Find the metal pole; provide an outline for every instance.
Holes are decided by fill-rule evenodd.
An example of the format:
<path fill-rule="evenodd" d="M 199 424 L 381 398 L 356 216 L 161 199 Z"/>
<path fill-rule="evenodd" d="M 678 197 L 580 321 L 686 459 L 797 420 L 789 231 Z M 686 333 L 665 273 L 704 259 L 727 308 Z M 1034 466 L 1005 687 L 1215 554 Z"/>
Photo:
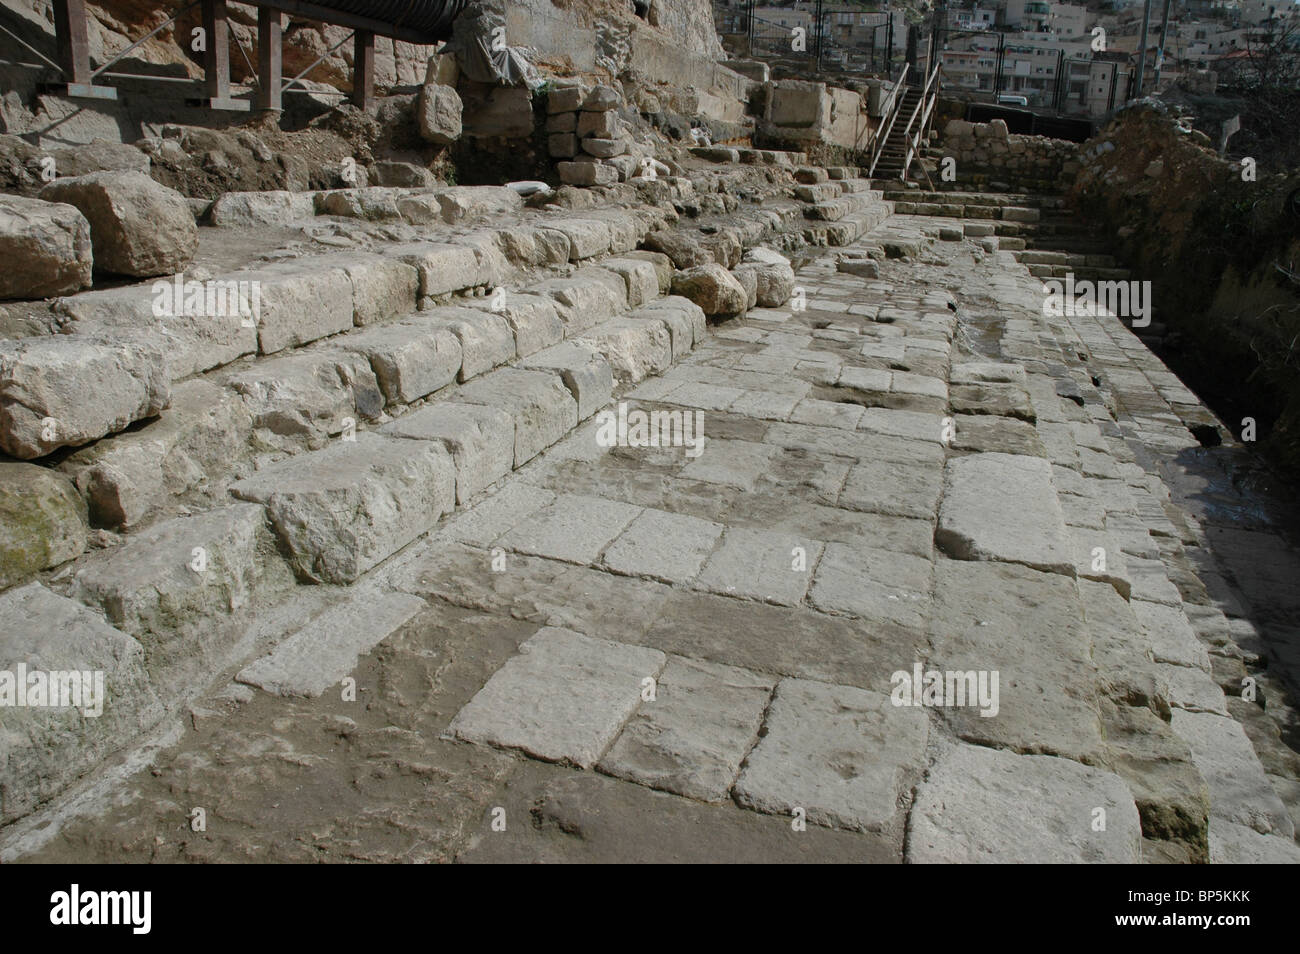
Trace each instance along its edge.
<path fill-rule="evenodd" d="M 1055 111 L 1062 112 L 1062 89 L 1064 65 L 1064 47 L 1058 51 L 1058 60 L 1056 72 L 1056 81 L 1053 99 L 1053 107 Z"/>
<path fill-rule="evenodd" d="M 894 20 L 892 10 L 887 10 L 886 33 L 885 72 L 886 77 L 889 78 L 892 68 L 892 60 L 894 41 Z"/>
<path fill-rule="evenodd" d="M 1153 82 L 1158 88 L 1165 52 L 1165 47 L 1168 30 L 1169 15 L 1171 4 L 1171 0 L 1164 0 L 1159 46 Z"/>
<path fill-rule="evenodd" d="M 1141 98 L 1143 87 L 1151 5 L 1151 0 L 1145 0 L 1143 18 L 1140 39 L 1140 45 L 1137 76 L 1132 98 Z"/>
<path fill-rule="evenodd" d="M 998 37 L 998 44 L 996 58 L 994 89 L 994 104 L 996 105 L 1001 91 L 1001 87 L 1003 68 L 1003 51 L 1005 34 L 999 32 Z"/>
<path fill-rule="evenodd" d="M 822 0 L 816 0 L 814 15 L 815 44 L 816 58 L 816 67 L 819 72 L 822 67 Z"/>

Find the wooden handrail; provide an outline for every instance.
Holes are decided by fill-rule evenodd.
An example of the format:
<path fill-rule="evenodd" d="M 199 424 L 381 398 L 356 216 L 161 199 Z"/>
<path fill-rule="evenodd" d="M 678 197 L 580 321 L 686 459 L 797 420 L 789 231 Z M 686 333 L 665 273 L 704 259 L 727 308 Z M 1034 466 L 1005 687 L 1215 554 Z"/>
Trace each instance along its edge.
<path fill-rule="evenodd" d="M 932 92 L 931 87 L 937 79 L 940 67 L 937 62 L 926 82 L 922 95 L 904 131 L 904 136 L 908 144 L 906 149 L 900 178 L 905 180 L 913 158 L 920 151 L 920 141 L 932 111 L 937 101 L 937 89 Z M 921 121 L 915 133 L 912 135 L 912 125 L 919 111 L 921 115 Z"/>
<path fill-rule="evenodd" d="M 887 111 L 888 118 L 877 135 L 873 146 L 871 159 L 868 169 L 868 178 L 872 177 L 884 146 L 900 111 L 906 88 L 905 83 L 910 64 L 905 64 L 892 93 L 892 98 Z"/>

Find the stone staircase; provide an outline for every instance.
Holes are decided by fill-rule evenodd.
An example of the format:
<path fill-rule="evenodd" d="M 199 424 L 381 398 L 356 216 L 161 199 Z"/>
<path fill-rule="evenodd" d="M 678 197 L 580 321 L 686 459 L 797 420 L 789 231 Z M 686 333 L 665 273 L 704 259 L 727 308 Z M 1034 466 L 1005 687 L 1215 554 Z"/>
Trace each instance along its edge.
<path fill-rule="evenodd" d="M 907 122 L 921 99 L 922 91 L 921 86 L 909 85 L 904 92 L 899 107 L 898 116 L 882 149 L 874 171 L 875 178 L 899 183 L 904 177 L 904 166 L 908 144 L 904 133 Z"/>
<path fill-rule="evenodd" d="M 1033 278 L 1062 279 L 1072 273 L 1076 281 L 1128 281 L 1132 274 L 1106 251 L 1108 245 L 1075 221 L 1071 210 L 1064 208 L 1061 197 L 1006 193 L 928 192 L 892 185 L 885 187 L 884 196 L 893 202 L 897 213 L 960 219 L 965 229 L 971 219 L 991 224 L 991 229 L 965 230 L 967 237 L 978 237 L 980 232 L 997 237 L 997 248 L 1014 252 L 1017 261 L 1027 265 Z"/>
<path fill-rule="evenodd" d="M 60 472 L 77 488 L 92 527 L 92 549 L 0 594 L 0 627 L 52 667 L 63 661 L 107 672 L 108 714 L 90 733 L 71 732 L 75 710 L 22 710 L 20 732 L 46 759 L 17 761 L 1 782 L 4 824 L 28 813 L 213 684 L 284 641 L 326 658 L 353 639 L 331 615 L 374 589 L 373 579 L 405 549 L 647 377 L 662 374 L 708 336 L 704 310 L 672 292 L 676 271 L 709 261 L 735 271 L 754 303 L 780 304 L 790 293 L 760 279 L 762 263 L 741 265 L 747 248 L 846 245 L 887 219 L 893 207 L 852 170 L 795 166 L 804 156 L 749 152 L 773 171 L 766 185 L 732 194 L 735 167 L 636 181 L 567 196 L 577 208 L 527 207 L 508 188 L 482 187 L 439 190 L 364 188 L 311 195 L 231 194 L 204 211 L 233 235 L 244 227 L 299 227 L 315 235 L 327 223 L 354 223 L 365 247 L 316 252 L 186 279 L 259 290 L 257 313 L 159 314 L 156 283 L 89 291 L 50 304 L 47 332 L 6 342 L 5 436 L 11 453 Z M 402 609 L 375 590 L 374 642 L 400 623 Z M 246 681 L 275 692 L 277 683 L 253 667 Z"/>

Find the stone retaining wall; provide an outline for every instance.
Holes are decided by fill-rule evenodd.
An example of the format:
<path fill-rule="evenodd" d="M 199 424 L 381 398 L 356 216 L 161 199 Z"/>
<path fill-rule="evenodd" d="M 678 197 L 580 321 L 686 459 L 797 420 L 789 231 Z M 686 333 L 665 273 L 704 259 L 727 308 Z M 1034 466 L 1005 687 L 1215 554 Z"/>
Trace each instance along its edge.
<path fill-rule="evenodd" d="M 1080 144 L 1039 136 L 1009 134 L 1005 122 L 996 119 L 988 123 L 973 123 L 962 120 L 951 120 L 943 130 L 942 156 L 956 159 L 956 181 L 941 181 L 942 175 L 935 178 L 935 188 L 1056 193 L 1067 191 L 1080 167 Z"/>

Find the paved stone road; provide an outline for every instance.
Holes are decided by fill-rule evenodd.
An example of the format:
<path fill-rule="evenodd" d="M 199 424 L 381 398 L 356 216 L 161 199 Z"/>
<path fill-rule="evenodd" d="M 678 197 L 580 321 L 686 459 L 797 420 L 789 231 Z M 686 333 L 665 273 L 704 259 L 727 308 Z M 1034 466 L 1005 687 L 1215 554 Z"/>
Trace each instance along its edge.
<path fill-rule="evenodd" d="M 1300 809 L 1297 759 L 1279 739 L 1289 730 L 1284 660 L 1260 683 L 1271 708 L 1235 697 L 1274 637 L 1295 633 L 1300 588 L 1296 556 L 1280 538 L 1213 518 L 1235 491 L 1210 485 L 1184 414 L 1199 404 L 1115 318 L 1044 318 L 1041 285 L 1010 257 L 970 241 L 932 241 L 944 221 L 899 216 L 861 242 L 905 257 L 882 262 L 879 280 L 837 272 L 833 256 L 799 270 L 807 310 L 754 312 L 722 327 L 681 364 L 629 392 L 629 411 L 702 411 L 706 447 L 601 447 L 595 418 L 514 474 L 501 489 L 376 569 L 327 610 L 303 596 L 304 629 L 195 710 L 193 726 L 80 816 L 13 833 L 5 857 L 180 860 L 1079 861 L 1300 860 L 1293 821 Z M 934 693 L 899 694 L 916 672 L 960 673 Z M 338 686 L 351 676 L 357 702 Z"/>

